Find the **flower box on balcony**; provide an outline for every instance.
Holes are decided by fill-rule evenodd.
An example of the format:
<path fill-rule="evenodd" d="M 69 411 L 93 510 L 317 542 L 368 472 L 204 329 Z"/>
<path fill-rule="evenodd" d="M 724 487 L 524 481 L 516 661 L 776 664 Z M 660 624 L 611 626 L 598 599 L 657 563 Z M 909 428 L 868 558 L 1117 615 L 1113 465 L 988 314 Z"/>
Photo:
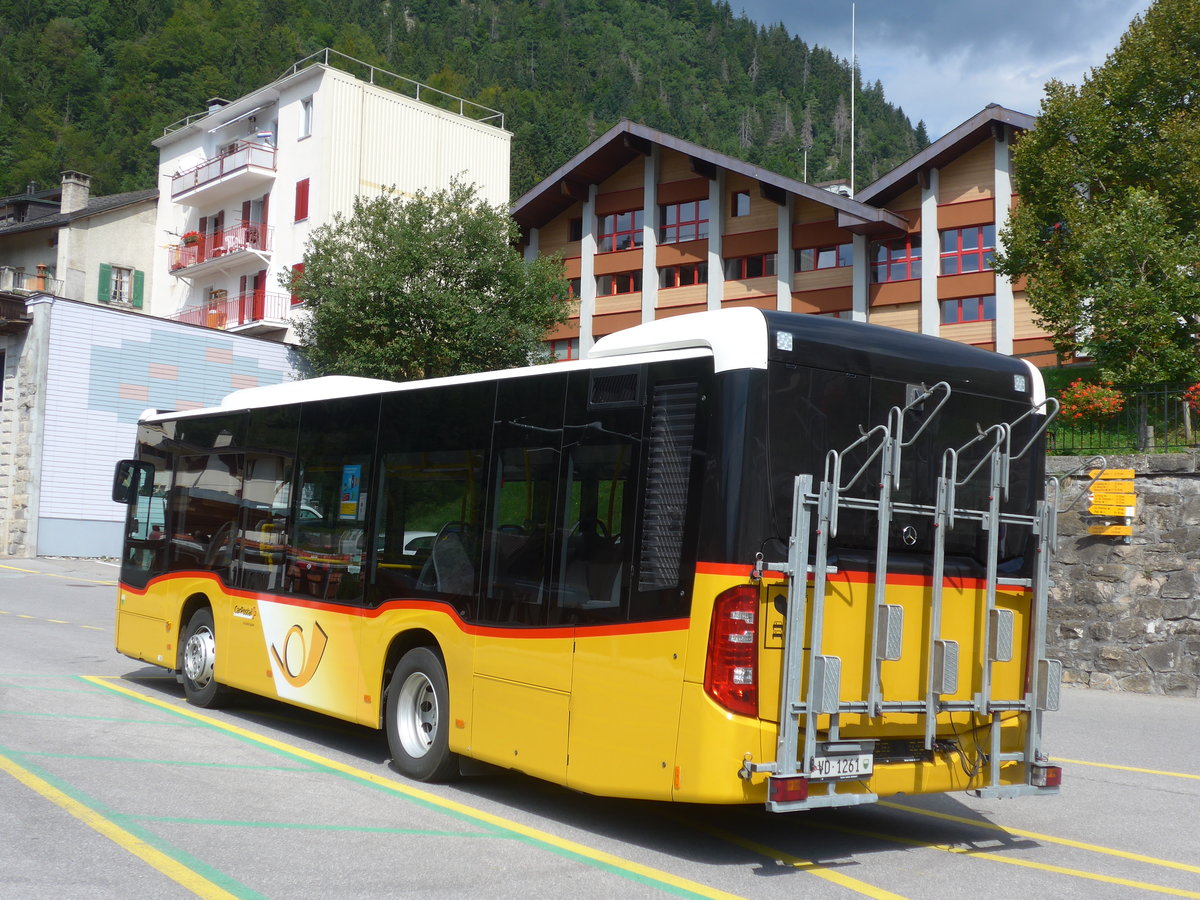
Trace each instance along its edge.
<path fill-rule="evenodd" d="M 182 243 L 185 245 L 193 245 L 199 242 L 200 238 L 200 234 L 195 231 L 182 234 Z"/>

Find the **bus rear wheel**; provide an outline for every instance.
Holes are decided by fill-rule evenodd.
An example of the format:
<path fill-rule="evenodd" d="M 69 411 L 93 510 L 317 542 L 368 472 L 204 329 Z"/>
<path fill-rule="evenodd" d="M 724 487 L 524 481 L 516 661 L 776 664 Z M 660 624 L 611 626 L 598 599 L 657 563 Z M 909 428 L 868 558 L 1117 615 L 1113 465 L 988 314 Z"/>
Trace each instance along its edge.
<path fill-rule="evenodd" d="M 437 653 L 427 647 L 417 647 L 404 654 L 392 675 L 387 694 L 385 723 L 393 765 L 402 775 L 424 782 L 439 782 L 451 780 L 458 773 L 457 756 L 448 750 L 448 684 L 443 662 Z"/>
<path fill-rule="evenodd" d="M 181 672 L 185 696 L 191 704 L 206 708 L 215 708 L 227 701 L 230 691 L 215 680 L 216 640 L 212 611 L 206 607 L 196 611 L 188 621 L 182 648 Z"/>

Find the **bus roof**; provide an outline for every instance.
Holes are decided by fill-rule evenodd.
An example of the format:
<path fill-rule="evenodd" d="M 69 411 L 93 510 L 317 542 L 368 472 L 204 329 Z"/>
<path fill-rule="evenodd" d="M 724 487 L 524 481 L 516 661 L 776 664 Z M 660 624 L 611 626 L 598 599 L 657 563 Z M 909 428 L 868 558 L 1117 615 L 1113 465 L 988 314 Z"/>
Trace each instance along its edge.
<path fill-rule="evenodd" d="M 928 363 L 931 357 L 942 357 L 944 368 L 1005 370 L 1013 368 L 1034 373 L 1035 396 L 1042 385 L 1039 373 L 1023 361 L 933 337 L 872 325 L 809 315 L 746 307 L 665 317 L 599 338 L 586 359 L 554 364 L 554 371 L 602 368 L 676 359 L 712 357 L 715 372 L 766 368 L 774 354 L 770 339 L 772 331 L 784 327 L 796 333 L 809 365 L 845 365 L 850 357 L 889 359 L 906 364 Z M 548 371 L 543 365 L 417 381 L 403 382 L 348 376 L 326 376 L 238 390 L 226 395 L 218 406 L 177 412 L 146 410 L 143 422 L 415 389 L 421 387 L 523 377 Z"/>

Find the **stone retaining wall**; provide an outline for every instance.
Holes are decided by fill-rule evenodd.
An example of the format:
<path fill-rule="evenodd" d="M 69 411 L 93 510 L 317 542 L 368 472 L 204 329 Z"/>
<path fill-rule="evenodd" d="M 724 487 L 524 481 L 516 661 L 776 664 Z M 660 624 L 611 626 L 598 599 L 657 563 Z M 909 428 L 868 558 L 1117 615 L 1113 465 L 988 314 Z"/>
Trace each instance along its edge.
<path fill-rule="evenodd" d="M 1052 566 L 1047 653 L 1064 661 L 1064 681 L 1106 689 L 1200 697 L 1200 470 L 1196 454 L 1108 457 L 1107 466 L 1136 471 L 1137 514 L 1129 544 L 1123 538 L 1089 535 L 1086 494 L 1059 516 L 1059 543 Z M 1080 466 L 1080 458 L 1054 457 L 1047 463 L 1051 474 L 1064 475 Z M 1062 506 L 1079 495 L 1086 483 L 1086 473 L 1065 480 Z"/>

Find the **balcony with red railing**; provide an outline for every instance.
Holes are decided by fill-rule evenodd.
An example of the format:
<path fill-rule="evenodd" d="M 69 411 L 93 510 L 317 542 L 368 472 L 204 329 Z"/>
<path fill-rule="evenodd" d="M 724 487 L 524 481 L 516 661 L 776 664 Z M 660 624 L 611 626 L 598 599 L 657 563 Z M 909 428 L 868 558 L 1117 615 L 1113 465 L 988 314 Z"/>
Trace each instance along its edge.
<path fill-rule="evenodd" d="M 256 261 L 266 261 L 271 248 L 272 229 L 267 226 L 251 223 L 242 223 L 212 233 L 206 234 L 191 232 L 183 236 L 181 243 L 169 249 L 169 268 L 172 274 L 190 278 L 212 270 L 229 270 L 245 263 Z"/>
<path fill-rule="evenodd" d="M 258 290 L 244 293 L 234 298 L 211 299 L 200 306 L 187 308 L 169 318 L 175 321 L 247 334 L 264 334 L 288 329 L 291 300 L 289 295 Z"/>
<path fill-rule="evenodd" d="M 227 152 L 206 160 L 193 168 L 172 177 L 171 190 L 172 199 L 177 203 L 194 206 L 213 206 L 229 199 L 263 193 L 274 180 L 276 171 L 276 149 L 268 145 L 249 141 L 239 141 Z"/>

